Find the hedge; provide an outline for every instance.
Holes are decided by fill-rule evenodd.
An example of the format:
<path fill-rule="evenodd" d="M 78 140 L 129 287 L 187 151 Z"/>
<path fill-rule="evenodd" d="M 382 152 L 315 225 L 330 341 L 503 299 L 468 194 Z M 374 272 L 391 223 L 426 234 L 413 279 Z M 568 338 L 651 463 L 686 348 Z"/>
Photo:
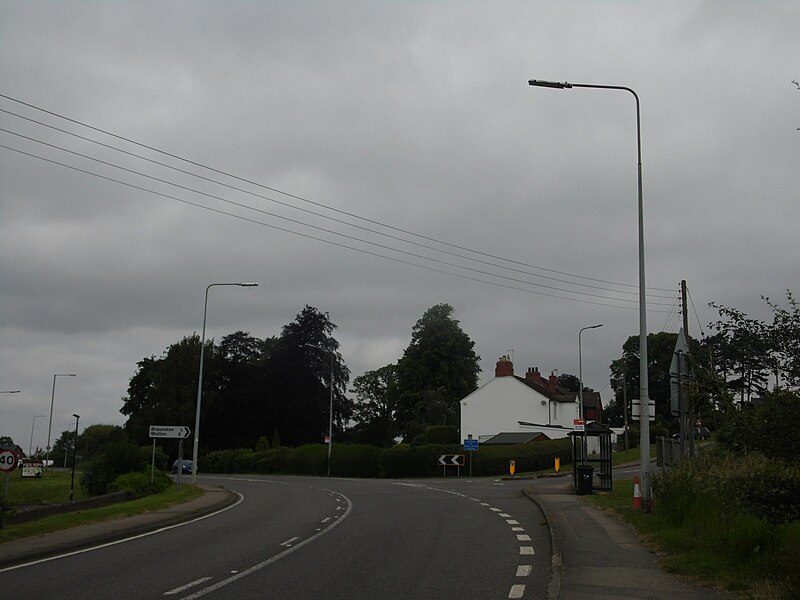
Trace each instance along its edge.
<path fill-rule="evenodd" d="M 571 461 L 570 441 L 565 439 L 545 441 L 522 445 L 482 446 L 478 452 L 465 453 L 460 445 L 429 444 L 412 446 L 401 444 L 388 449 L 364 444 L 339 444 L 332 446 L 331 473 L 337 476 L 354 477 L 381 477 L 396 478 L 437 476 L 443 472 L 437 460 L 440 455 L 465 454 L 465 466 L 461 472 L 462 476 L 469 472 L 470 453 L 472 460 L 472 475 L 477 476 L 499 476 L 508 474 L 510 460 L 514 460 L 517 473 L 542 470 L 552 468 L 556 457 L 560 458 L 563 466 Z M 281 447 L 263 451 L 244 449 L 219 450 L 207 454 L 200 462 L 199 468 L 204 472 L 217 473 L 276 473 L 314 475 L 324 475 L 327 471 L 327 446 L 323 444 L 311 444 L 293 448 Z"/>

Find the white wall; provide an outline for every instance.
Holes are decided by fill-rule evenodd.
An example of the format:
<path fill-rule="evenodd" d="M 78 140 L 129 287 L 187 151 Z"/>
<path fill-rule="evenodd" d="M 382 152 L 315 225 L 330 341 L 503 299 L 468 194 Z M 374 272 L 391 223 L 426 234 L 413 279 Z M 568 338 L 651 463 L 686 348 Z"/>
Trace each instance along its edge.
<path fill-rule="evenodd" d="M 532 432 L 532 428 L 518 425 L 518 421 L 558 425 L 572 429 L 573 421 L 578 416 L 578 403 L 558 403 L 555 418 L 548 414 L 548 410 L 556 406 L 556 402 L 548 402 L 548 398 L 513 377 L 496 377 L 461 401 L 461 430 L 462 438 L 466 439 L 470 434 L 476 439 L 482 440 L 502 432 Z"/>

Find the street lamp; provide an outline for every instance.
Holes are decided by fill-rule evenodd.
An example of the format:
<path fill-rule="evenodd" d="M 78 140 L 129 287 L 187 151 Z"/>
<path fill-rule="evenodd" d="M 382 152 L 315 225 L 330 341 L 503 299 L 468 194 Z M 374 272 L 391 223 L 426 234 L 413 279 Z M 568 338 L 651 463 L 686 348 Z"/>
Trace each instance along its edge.
<path fill-rule="evenodd" d="M 79 420 L 80 416 L 77 414 L 72 414 L 76 418 L 75 439 L 75 447 L 73 451 L 73 461 L 71 479 L 71 483 L 69 497 L 69 502 L 73 502 L 74 490 L 74 484 L 75 472 L 77 457 L 77 444 L 78 432 Z"/>
<path fill-rule="evenodd" d="M 31 434 L 30 438 L 29 451 L 29 456 L 33 455 L 32 454 L 33 437 L 35 421 L 38 418 L 43 418 L 47 416 L 45 415 L 34 415 L 32 421 Z"/>
<path fill-rule="evenodd" d="M 48 432 L 46 451 L 46 456 L 44 465 L 45 471 L 48 464 L 49 459 L 51 434 L 52 426 L 53 409 L 56 381 L 56 377 L 76 377 L 76 374 L 54 374 L 53 379 L 53 383 L 51 397 L 51 404 L 50 408 Z"/>
<path fill-rule="evenodd" d="M 0 390 L 0 393 L 7 393 L 12 394 L 19 393 L 22 391 L 20 390 Z"/>
<path fill-rule="evenodd" d="M 640 104 L 638 95 L 630 87 L 590 84 L 580 84 L 564 82 L 555 82 L 532 79 L 527 82 L 532 86 L 558 89 L 585 88 L 619 90 L 626 91 L 632 94 L 635 100 L 636 116 L 638 187 L 638 232 L 639 288 L 640 360 L 640 388 L 641 424 L 640 442 L 641 458 L 642 512 L 649 512 L 651 496 L 649 442 L 649 396 L 648 387 L 646 305 L 644 234 L 641 145 Z"/>
<path fill-rule="evenodd" d="M 213 287 L 222 286 L 257 287 L 259 283 L 246 283 L 238 282 L 236 283 L 214 283 L 207 286 L 205 293 L 203 324 L 201 342 L 200 360 L 198 382 L 195 420 L 193 450 L 193 458 L 192 475 L 191 482 L 193 486 L 196 482 L 198 460 L 199 437 L 203 374 L 204 358 L 204 347 L 206 324 L 208 297 L 209 290 Z"/>

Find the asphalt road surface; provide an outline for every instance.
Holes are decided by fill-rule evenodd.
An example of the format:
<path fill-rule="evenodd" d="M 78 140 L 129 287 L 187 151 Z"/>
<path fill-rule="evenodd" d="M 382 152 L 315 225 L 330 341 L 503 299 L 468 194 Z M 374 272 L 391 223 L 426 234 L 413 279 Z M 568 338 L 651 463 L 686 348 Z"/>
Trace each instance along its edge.
<path fill-rule="evenodd" d="M 549 537 L 543 514 L 520 490 L 532 482 L 458 478 L 414 480 L 359 480 L 294 477 L 202 477 L 203 483 L 220 483 L 242 495 L 239 503 L 221 513 L 155 534 L 0 573 L 0 596 L 3 600 L 142 599 L 213 599 L 373 600 L 545 598 L 552 556 Z"/>

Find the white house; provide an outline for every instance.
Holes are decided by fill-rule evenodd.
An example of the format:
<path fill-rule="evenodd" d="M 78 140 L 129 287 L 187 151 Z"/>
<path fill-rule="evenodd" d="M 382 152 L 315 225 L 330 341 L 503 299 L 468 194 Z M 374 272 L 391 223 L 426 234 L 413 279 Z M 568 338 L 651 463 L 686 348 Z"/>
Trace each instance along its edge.
<path fill-rule="evenodd" d="M 529 368 L 524 377 L 515 376 L 512 362 L 505 355 L 497 363 L 494 378 L 460 401 L 462 438 L 467 439 L 470 435 L 474 439 L 484 441 L 500 433 L 523 432 L 542 432 L 550 439 L 565 438 L 573 429 L 573 421 L 579 417 L 578 393 L 567 391 L 557 385 L 557 377 L 551 374 L 547 379 L 543 378 L 537 368 Z"/>

